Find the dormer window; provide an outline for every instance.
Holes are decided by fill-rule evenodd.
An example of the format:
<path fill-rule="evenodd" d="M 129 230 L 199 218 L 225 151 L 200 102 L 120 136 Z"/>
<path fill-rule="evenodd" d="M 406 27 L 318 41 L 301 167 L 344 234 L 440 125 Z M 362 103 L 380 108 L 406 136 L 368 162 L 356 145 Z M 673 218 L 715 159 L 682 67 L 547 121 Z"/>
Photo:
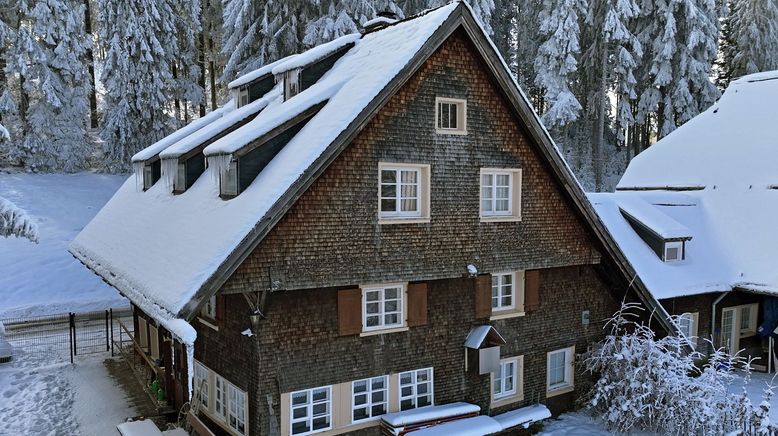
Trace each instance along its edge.
<path fill-rule="evenodd" d="M 231 198 L 238 195 L 238 163 L 236 160 L 232 160 L 225 171 L 220 176 L 220 196 L 224 198 Z"/>
<path fill-rule="evenodd" d="M 284 87 L 284 99 L 285 101 L 298 94 L 300 89 L 300 68 L 295 68 L 290 70 L 283 73 Z"/>
<path fill-rule="evenodd" d="M 666 241 L 664 244 L 664 254 L 663 258 L 664 262 L 673 262 L 683 260 L 684 256 L 684 241 Z"/>
<path fill-rule="evenodd" d="M 238 108 L 242 107 L 248 104 L 249 102 L 249 89 L 248 87 L 244 87 L 239 90 L 238 95 Z"/>
<path fill-rule="evenodd" d="M 186 187 L 186 162 L 178 162 L 177 167 L 177 173 L 176 178 L 174 182 L 174 192 L 181 192 L 185 191 Z"/>
<path fill-rule="evenodd" d="M 143 170 L 142 174 L 143 178 L 143 190 L 145 191 L 149 189 L 160 179 L 161 175 L 161 163 L 158 159 L 152 162 L 145 162 L 143 165 Z"/>

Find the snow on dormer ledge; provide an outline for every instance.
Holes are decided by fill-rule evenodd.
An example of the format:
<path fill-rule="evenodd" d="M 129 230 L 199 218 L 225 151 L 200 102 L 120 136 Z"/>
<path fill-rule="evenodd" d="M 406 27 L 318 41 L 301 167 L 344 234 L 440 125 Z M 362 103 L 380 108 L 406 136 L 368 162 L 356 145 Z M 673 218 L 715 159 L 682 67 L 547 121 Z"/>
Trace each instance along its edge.
<path fill-rule="evenodd" d="M 272 73 L 277 76 L 291 70 L 298 68 L 302 68 L 308 65 L 326 57 L 335 52 L 347 46 L 355 44 L 362 36 L 358 33 L 354 33 L 343 36 L 327 43 L 322 44 L 293 57 L 288 58 L 284 62 L 280 62 L 274 65 L 272 69 Z"/>

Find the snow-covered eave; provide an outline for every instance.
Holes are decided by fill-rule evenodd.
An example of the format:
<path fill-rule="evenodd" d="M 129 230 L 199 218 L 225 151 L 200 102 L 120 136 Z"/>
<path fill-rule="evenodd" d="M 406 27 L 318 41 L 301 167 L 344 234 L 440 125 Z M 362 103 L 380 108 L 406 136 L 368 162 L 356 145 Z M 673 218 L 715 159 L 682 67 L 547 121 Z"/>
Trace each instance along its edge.
<path fill-rule="evenodd" d="M 703 190 L 707 187 L 705 185 L 697 184 L 690 184 L 664 185 L 648 185 L 644 186 L 634 185 L 629 185 L 625 186 L 619 185 L 616 187 L 616 191 L 671 191 L 675 192 L 692 191 L 698 191 Z"/>
<path fill-rule="evenodd" d="M 232 90 L 241 87 L 248 85 L 256 81 L 263 79 L 272 75 L 272 71 L 274 67 L 292 59 L 299 54 L 293 54 L 283 58 L 240 76 L 236 79 L 228 83 L 228 89 Z"/>
<path fill-rule="evenodd" d="M 68 250 L 74 258 L 129 300 L 146 314 L 156 321 L 172 334 L 175 339 L 189 347 L 193 346 L 197 336 L 196 332 L 187 319 L 183 318 L 154 302 L 141 292 L 137 290 L 127 281 L 115 274 L 88 255 L 85 250 L 71 244 Z"/>
<path fill-rule="evenodd" d="M 223 107 L 217 109 L 194 121 L 185 126 L 180 128 L 154 143 L 133 155 L 131 159 L 131 163 L 138 163 L 154 161 L 159 159 L 159 153 L 180 140 L 199 130 L 218 119 L 223 115 L 226 109 Z"/>
<path fill-rule="evenodd" d="M 508 94 L 508 99 L 517 110 L 519 116 L 524 122 L 531 136 L 539 142 L 538 147 L 551 163 L 550 168 L 560 181 L 562 186 L 603 245 L 630 284 L 629 287 L 634 289 L 643 302 L 659 315 L 659 321 L 669 334 L 676 331 L 668 313 L 647 288 L 626 256 L 621 250 L 587 198 L 581 185 L 554 142 L 550 134 L 543 124 L 513 75 L 509 73 L 510 69 L 491 39 L 486 36 L 483 26 L 477 19 L 468 3 L 461 2 L 462 9 L 467 9 L 468 13 L 462 13 L 464 27 L 476 47 L 484 56 L 499 84 Z"/>
<path fill-rule="evenodd" d="M 271 70 L 273 75 L 279 75 L 291 70 L 299 68 L 303 68 L 329 56 L 339 51 L 353 47 L 361 37 L 360 33 L 354 33 L 345 35 L 323 44 L 318 45 L 298 55 L 283 62 L 276 64 Z"/>

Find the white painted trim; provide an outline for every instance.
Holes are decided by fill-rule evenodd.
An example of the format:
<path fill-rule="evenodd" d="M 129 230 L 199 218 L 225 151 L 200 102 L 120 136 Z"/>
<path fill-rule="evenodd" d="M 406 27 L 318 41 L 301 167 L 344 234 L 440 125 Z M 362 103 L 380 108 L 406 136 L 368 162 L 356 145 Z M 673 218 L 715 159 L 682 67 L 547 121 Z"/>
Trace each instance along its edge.
<path fill-rule="evenodd" d="M 546 396 L 549 397 L 569 392 L 574 390 L 574 370 L 575 346 L 565 348 L 547 352 L 546 379 Z M 565 352 L 565 382 L 556 385 L 552 387 L 550 384 L 550 355 Z"/>
<path fill-rule="evenodd" d="M 508 168 L 482 167 L 479 172 L 478 187 L 478 194 L 479 216 L 481 222 L 520 222 L 522 219 L 522 209 L 521 205 L 522 197 L 522 186 L 523 174 L 521 168 Z M 483 177 L 486 174 L 494 175 L 507 173 L 510 177 L 509 196 L 509 213 L 503 213 L 485 212 L 483 209 L 482 187 Z"/>
<path fill-rule="evenodd" d="M 467 100 L 454 98 L 442 97 L 436 97 L 435 101 L 434 116 L 434 121 L 433 119 L 436 134 L 449 135 L 467 135 Z M 457 122 L 461 125 L 454 129 L 450 128 L 443 128 L 439 127 L 439 103 L 451 103 L 456 104 L 457 110 Z"/>

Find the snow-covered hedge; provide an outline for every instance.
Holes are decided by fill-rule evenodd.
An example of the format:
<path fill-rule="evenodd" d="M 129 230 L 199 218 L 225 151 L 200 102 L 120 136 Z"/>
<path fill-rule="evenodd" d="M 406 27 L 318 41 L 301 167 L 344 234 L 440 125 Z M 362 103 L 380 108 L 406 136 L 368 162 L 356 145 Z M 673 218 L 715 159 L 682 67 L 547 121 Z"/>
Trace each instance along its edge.
<path fill-rule="evenodd" d="M 640 430 L 668 434 L 777 434 L 778 426 L 768 420 L 772 388 L 767 389 L 764 401 L 757 407 L 753 407 L 744 390 L 750 375 L 750 362 L 738 355 L 731 356 L 721 349 L 715 349 L 710 356 L 694 351 L 687 339 L 671 335 L 659 338 L 641 319 L 639 305 L 626 304 L 608 321 L 609 335 L 584 358 L 585 370 L 601 375 L 591 394 L 590 406 L 607 424 L 612 430 L 628 433 Z M 735 381 L 735 368 L 745 372 L 743 395 L 735 395 L 728 392 L 728 387 Z"/>

